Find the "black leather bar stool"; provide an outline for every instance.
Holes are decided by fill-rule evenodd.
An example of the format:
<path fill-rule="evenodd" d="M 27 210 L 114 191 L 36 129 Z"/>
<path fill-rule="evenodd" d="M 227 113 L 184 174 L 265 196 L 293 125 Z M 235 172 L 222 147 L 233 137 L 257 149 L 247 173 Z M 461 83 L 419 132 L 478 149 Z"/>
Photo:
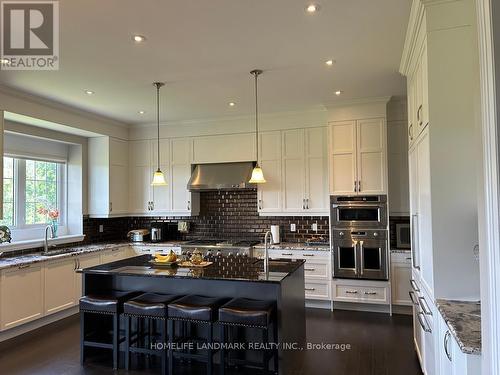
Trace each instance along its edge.
<path fill-rule="evenodd" d="M 207 374 L 211 375 L 213 371 L 213 360 L 214 350 L 209 346 L 213 344 L 213 325 L 217 318 L 217 309 L 229 299 L 225 298 L 221 298 L 207 297 L 195 295 L 189 295 L 172 302 L 168 306 L 169 356 L 169 375 L 173 375 L 173 365 L 174 357 L 179 358 L 195 359 L 207 363 Z M 208 331 L 206 339 L 204 341 L 209 345 L 207 351 L 206 355 L 195 353 L 178 351 L 173 349 L 174 342 L 186 342 L 199 341 L 191 337 L 181 337 L 180 340 L 176 340 L 174 326 L 175 321 L 207 325 Z"/>
<path fill-rule="evenodd" d="M 85 360 L 85 347 L 93 347 L 107 349 L 112 349 L 113 353 L 113 369 L 117 369 L 118 365 L 119 347 L 120 343 L 124 341 L 124 338 L 120 338 L 119 327 L 119 323 L 120 315 L 123 309 L 123 303 L 127 300 L 136 296 L 138 292 L 111 291 L 105 294 L 91 294 L 83 296 L 79 301 L 80 315 L 80 323 L 81 335 L 80 339 L 81 359 L 81 365 Z M 112 333 L 112 342 L 107 342 L 99 340 L 102 336 L 101 327 L 92 327 L 97 328 L 90 332 L 86 332 L 85 323 L 87 314 L 95 314 L 108 315 L 112 317 L 113 324 Z"/>
<path fill-rule="evenodd" d="M 221 359 L 220 374 L 224 375 L 226 364 L 244 365 L 258 367 L 265 371 L 269 371 L 269 362 L 272 357 L 274 360 L 274 372 L 278 373 L 278 350 L 276 345 L 271 351 L 267 350 L 263 352 L 261 363 L 247 360 L 237 359 L 226 359 L 226 355 L 227 351 L 224 346 L 229 327 L 259 328 L 262 332 L 262 344 L 266 346 L 269 342 L 269 333 L 271 325 L 272 327 L 272 343 L 278 344 L 276 312 L 276 305 L 274 301 L 265 301 L 242 298 L 235 298 L 230 301 L 219 308 L 218 318 L 221 330 L 220 332 L 222 345 L 221 352 Z"/>
<path fill-rule="evenodd" d="M 166 347 L 152 348 L 154 338 L 160 340 L 155 343 L 166 344 L 168 335 L 167 328 L 168 304 L 173 301 L 179 298 L 179 296 L 150 293 L 144 293 L 123 303 L 123 311 L 126 321 L 126 342 L 125 365 L 126 370 L 129 370 L 130 364 L 130 358 L 132 353 L 147 354 L 161 357 L 161 362 L 162 374 L 166 374 L 167 353 Z M 144 333 L 139 327 L 142 326 L 141 321 L 146 320 L 148 329 L 146 335 L 148 339 L 145 346 L 141 346 L 141 339 Z M 132 332 L 132 318 L 137 320 L 137 328 L 136 332 Z M 156 322 L 160 322 L 159 333 L 158 335 L 153 325 Z"/>

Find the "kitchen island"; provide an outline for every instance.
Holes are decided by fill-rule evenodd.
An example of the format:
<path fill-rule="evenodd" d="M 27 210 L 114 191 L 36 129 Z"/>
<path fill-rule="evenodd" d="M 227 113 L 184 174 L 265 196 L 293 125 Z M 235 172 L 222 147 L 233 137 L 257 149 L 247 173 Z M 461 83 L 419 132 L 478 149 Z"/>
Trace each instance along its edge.
<path fill-rule="evenodd" d="M 83 277 L 84 294 L 106 293 L 112 290 L 160 293 L 164 294 L 187 295 L 191 294 L 204 296 L 234 298 L 238 297 L 262 300 L 275 301 L 277 308 L 277 321 L 279 348 L 279 374 L 289 374 L 301 367 L 303 350 L 306 344 L 304 278 L 304 260 L 290 260 L 270 261 L 268 274 L 263 272 L 263 261 L 255 258 L 228 256 L 230 257 L 214 257 L 210 259 L 214 263 L 204 268 L 185 268 L 181 267 L 165 268 L 153 268 L 149 262 L 151 258 L 148 254 L 81 270 Z"/>

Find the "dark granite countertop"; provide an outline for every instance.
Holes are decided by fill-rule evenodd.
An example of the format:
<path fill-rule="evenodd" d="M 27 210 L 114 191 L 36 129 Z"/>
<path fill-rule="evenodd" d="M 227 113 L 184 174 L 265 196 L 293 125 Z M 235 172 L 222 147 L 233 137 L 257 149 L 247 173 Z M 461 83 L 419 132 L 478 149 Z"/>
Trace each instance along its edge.
<path fill-rule="evenodd" d="M 163 267 L 159 268 L 151 265 L 149 261 L 153 258 L 149 255 L 143 255 L 82 270 L 81 272 L 85 274 L 100 274 L 124 276 L 153 277 L 190 278 L 200 279 L 225 280 L 280 283 L 284 279 L 304 264 L 304 260 L 290 260 L 270 261 L 269 271 L 267 275 L 263 272 L 263 261 L 257 258 L 239 257 L 214 257 L 206 259 L 214 263 L 206 267 L 187 268 L 185 267 Z"/>
<path fill-rule="evenodd" d="M 480 302 L 474 301 L 461 301 L 437 299 L 436 304 L 439 311 L 449 328 L 450 332 L 454 337 L 463 353 L 477 355 L 481 355 L 481 313 Z"/>

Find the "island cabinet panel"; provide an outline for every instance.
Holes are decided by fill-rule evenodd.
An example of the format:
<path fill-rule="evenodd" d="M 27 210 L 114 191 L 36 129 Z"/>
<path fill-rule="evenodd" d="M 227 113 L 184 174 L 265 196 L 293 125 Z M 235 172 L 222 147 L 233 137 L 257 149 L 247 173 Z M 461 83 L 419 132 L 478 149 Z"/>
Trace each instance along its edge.
<path fill-rule="evenodd" d="M 1 320 L 0 329 L 5 330 L 37 319 L 43 316 L 43 290 L 42 267 L 40 264 L 29 264 L 10 269 L 2 270 L 0 278 L 0 318 Z"/>
<path fill-rule="evenodd" d="M 242 134 L 216 135 L 212 136 L 196 137 L 193 140 L 193 162 L 202 164 L 205 163 L 218 163 L 233 162 L 256 161 L 256 156 L 255 133 L 244 133 Z"/>
<path fill-rule="evenodd" d="M 76 282 L 75 271 L 77 267 L 77 259 L 72 257 L 72 258 L 54 261 L 45 264 L 44 271 L 44 311 L 45 315 L 52 314 L 71 307 L 76 304 L 76 292 L 75 294 Z"/>

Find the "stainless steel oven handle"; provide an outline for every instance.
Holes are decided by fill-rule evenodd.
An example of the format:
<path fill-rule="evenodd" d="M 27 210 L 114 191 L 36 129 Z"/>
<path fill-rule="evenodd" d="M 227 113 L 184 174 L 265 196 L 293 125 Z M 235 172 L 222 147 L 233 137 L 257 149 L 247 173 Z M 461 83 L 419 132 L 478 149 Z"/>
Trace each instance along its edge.
<path fill-rule="evenodd" d="M 419 312 L 417 315 L 417 316 L 419 323 L 424 331 L 424 332 L 431 333 L 432 333 L 432 330 L 428 327 L 424 317 L 424 313 L 423 312 Z"/>
<path fill-rule="evenodd" d="M 414 279 L 410 279 L 410 283 L 412 287 L 412 289 L 416 292 L 420 292 L 420 290 L 417 285 Z"/>
<path fill-rule="evenodd" d="M 364 241 L 360 241 L 359 243 L 360 245 L 359 250 L 360 248 L 360 263 L 361 261 L 360 268 L 360 275 L 363 276 L 364 272 L 364 249 L 363 244 L 364 246 Z"/>
<path fill-rule="evenodd" d="M 409 295 L 411 300 L 413 304 L 414 305 L 418 305 L 418 301 L 415 300 L 415 292 L 413 291 L 409 291 Z"/>
<path fill-rule="evenodd" d="M 358 241 L 353 241 L 354 249 L 354 258 L 355 274 L 357 277 L 358 273 L 357 254 Z"/>
<path fill-rule="evenodd" d="M 419 297 L 419 303 L 423 311 L 426 315 L 433 315 L 432 312 L 429 307 L 424 297 Z"/>
<path fill-rule="evenodd" d="M 447 357 L 450 362 L 452 361 L 452 358 L 450 353 L 448 347 L 449 340 L 451 335 L 449 330 L 447 330 L 444 337 L 444 347 L 445 353 Z"/>

